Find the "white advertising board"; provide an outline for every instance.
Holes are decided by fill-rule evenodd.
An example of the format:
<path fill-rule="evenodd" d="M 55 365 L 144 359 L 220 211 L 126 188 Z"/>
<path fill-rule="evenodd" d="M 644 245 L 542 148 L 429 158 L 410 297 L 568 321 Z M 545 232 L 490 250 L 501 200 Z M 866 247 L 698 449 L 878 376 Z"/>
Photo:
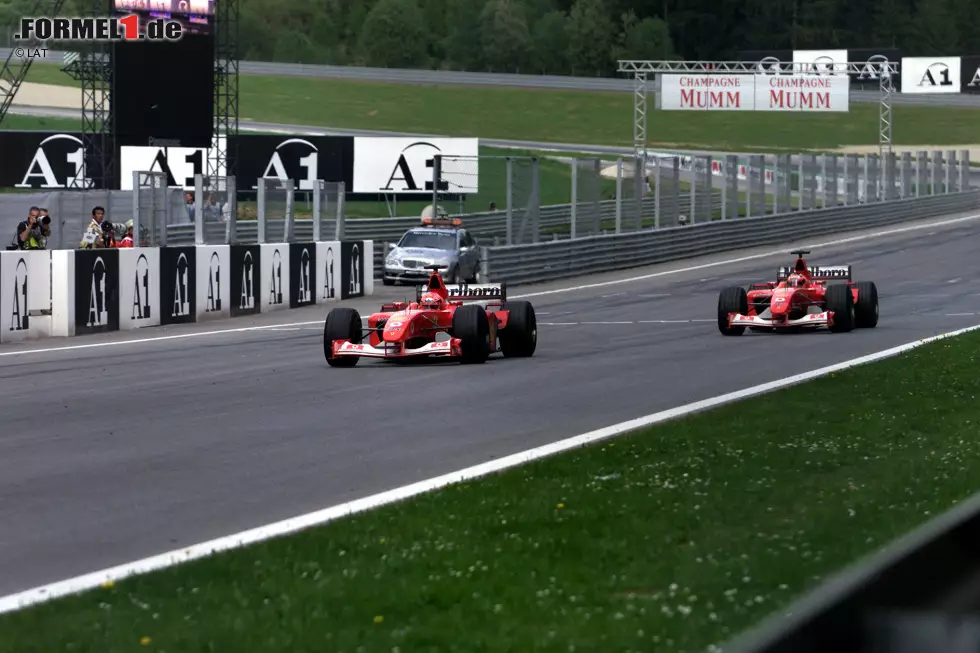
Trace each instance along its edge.
<path fill-rule="evenodd" d="M 289 261 L 290 249 L 288 243 L 280 244 L 265 244 L 261 245 L 260 255 L 261 267 L 259 271 L 261 295 L 259 299 L 260 303 L 260 312 L 264 313 L 279 310 L 289 309 Z"/>
<path fill-rule="evenodd" d="M 341 254 L 339 241 L 316 242 L 316 267 L 315 286 L 317 303 L 337 300 L 341 298 L 340 286 L 341 282 Z"/>
<path fill-rule="evenodd" d="M 137 146 L 121 146 L 120 151 L 119 172 L 121 190 L 133 190 L 133 171 L 152 172 L 163 172 L 168 174 L 168 185 L 193 190 L 195 174 L 208 175 L 208 159 L 218 156 L 215 149 L 175 147 Z M 224 163 L 218 169 L 218 176 L 225 176 Z M 225 152 L 226 137 L 221 136 L 219 142 Z"/>
<path fill-rule="evenodd" d="M 942 94 L 949 93 L 956 94 L 961 92 L 961 57 L 903 57 L 901 61 L 901 94 Z"/>
<path fill-rule="evenodd" d="M 196 297 L 195 305 L 198 321 L 231 317 L 229 299 L 231 291 L 230 286 L 230 246 L 196 246 L 196 253 L 197 268 L 196 273 Z"/>
<path fill-rule="evenodd" d="M 0 251 L 0 342 L 10 342 L 22 340 L 32 336 L 43 335 L 35 330 L 38 312 L 51 309 L 51 254 L 47 251 Z M 35 317 L 30 316 L 33 311 Z"/>
<path fill-rule="evenodd" d="M 800 74 L 782 75 L 734 74 L 683 74 L 661 74 L 661 89 L 658 95 L 658 108 L 665 110 L 756 111 L 848 112 L 850 84 L 848 76 L 825 76 Z"/>
<path fill-rule="evenodd" d="M 354 142 L 353 193 L 422 194 L 432 194 L 433 169 L 432 164 L 434 155 L 442 155 L 442 170 L 443 192 L 453 194 L 472 194 L 478 192 L 478 168 L 479 138 L 376 137 L 356 136 Z"/>
<path fill-rule="evenodd" d="M 161 324 L 160 287 L 160 250 L 156 248 L 119 248 L 119 330 L 128 330 Z"/>

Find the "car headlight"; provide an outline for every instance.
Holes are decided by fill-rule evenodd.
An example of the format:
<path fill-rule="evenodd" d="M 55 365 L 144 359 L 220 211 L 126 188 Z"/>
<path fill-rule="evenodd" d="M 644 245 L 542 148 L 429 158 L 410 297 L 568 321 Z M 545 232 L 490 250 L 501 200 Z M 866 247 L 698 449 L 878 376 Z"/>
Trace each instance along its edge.
<path fill-rule="evenodd" d="M 395 254 L 389 254 L 386 260 L 386 264 L 394 266 L 398 266 L 402 264 L 400 260 Z"/>

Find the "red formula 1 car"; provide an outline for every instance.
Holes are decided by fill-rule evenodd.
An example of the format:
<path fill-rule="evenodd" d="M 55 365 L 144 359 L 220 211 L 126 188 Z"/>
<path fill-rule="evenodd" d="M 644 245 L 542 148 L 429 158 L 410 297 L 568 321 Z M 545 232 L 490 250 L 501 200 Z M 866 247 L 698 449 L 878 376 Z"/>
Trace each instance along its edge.
<path fill-rule="evenodd" d="M 782 267 L 777 271 L 777 281 L 753 284 L 747 291 L 741 287 L 729 287 L 721 291 L 718 302 L 718 328 L 723 335 L 742 335 L 747 327 L 754 331 L 773 331 L 787 328 L 826 327 L 833 332 L 848 332 L 855 328 L 872 328 L 877 325 L 879 312 L 877 287 L 873 282 L 852 282 L 850 266 L 808 266 L 803 257 L 809 250 L 791 252 L 798 257 L 793 267 Z M 828 283 L 839 280 L 844 283 Z"/>
<path fill-rule="evenodd" d="M 506 301 L 506 284 L 463 284 L 446 286 L 438 272 L 447 266 L 432 265 L 425 268 L 433 270 L 426 286 L 417 288 L 415 303 L 395 302 L 383 305 L 381 311 L 368 316 L 366 328 L 358 311 L 348 307 L 336 307 L 328 313 L 324 327 L 324 355 L 328 364 L 335 367 L 353 367 L 361 357 L 385 359 L 405 359 L 415 357 L 442 357 L 458 359 L 462 363 L 484 363 L 492 352 L 501 351 L 505 357 L 531 357 L 536 349 L 536 317 L 532 305 L 525 301 Z"/>

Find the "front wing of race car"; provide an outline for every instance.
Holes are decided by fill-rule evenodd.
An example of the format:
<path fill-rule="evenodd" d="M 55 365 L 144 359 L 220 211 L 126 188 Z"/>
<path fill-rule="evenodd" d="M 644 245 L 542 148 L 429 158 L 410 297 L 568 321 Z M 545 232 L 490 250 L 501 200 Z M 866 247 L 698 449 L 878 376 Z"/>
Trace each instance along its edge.
<path fill-rule="evenodd" d="M 735 313 L 729 314 L 729 327 L 742 326 L 772 328 L 806 326 L 825 326 L 829 327 L 833 325 L 833 311 L 824 311 L 826 312 L 808 314 L 798 319 L 779 320 L 757 316 L 752 316 Z"/>
<path fill-rule="evenodd" d="M 376 347 L 369 344 L 360 344 L 342 340 L 335 340 L 332 345 L 333 356 L 346 356 L 391 359 L 419 356 L 436 356 L 457 357 L 461 356 L 461 346 L 462 340 L 458 338 L 452 338 L 448 340 L 431 342 L 414 349 L 406 348 L 402 342 L 382 342 Z"/>

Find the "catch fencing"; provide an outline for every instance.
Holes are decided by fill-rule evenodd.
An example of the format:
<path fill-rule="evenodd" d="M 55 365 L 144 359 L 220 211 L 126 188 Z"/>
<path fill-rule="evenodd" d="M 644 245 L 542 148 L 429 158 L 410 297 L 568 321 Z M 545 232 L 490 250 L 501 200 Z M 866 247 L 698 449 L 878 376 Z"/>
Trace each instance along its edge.
<path fill-rule="evenodd" d="M 980 190 L 969 190 L 964 192 L 888 201 L 871 204 L 787 213 L 763 217 L 742 218 L 626 234 L 614 234 L 535 244 L 504 247 L 488 247 L 483 249 L 483 274 L 487 279 L 502 280 L 514 285 L 547 281 L 659 263 L 748 247 L 790 242 L 803 237 L 878 226 L 919 218 L 925 218 L 980 208 Z"/>
<path fill-rule="evenodd" d="M 493 249 L 495 275 L 507 272 L 530 278 L 556 268 L 555 261 L 529 261 L 539 272 L 512 270 L 506 262 L 508 248 L 572 241 L 581 249 L 581 239 L 612 234 L 645 233 L 676 229 L 748 217 L 772 217 L 790 213 L 957 192 L 970 186 L 969 151 L 904 152 L 881 159 L 876 155 L 838 154 L 757 155 L 652 153 L 648 160 L 553 157 L 445 157 L 441 193 L 400 206 L 414 211 L 411 217 L 353 218 L 349 213 L 369 207 L 344 203 L 348 190 L 343 183 L 320 181 L 314 191 L 298 190 L 290 180 L 261 179 L 253 200 L 245 201 L 233 178 L 196 177 L 193 190 L 165 187 L 161 173 L 134 172 L 134 191 L 57 190 L 44 195 L 3 195 L 0 213 L 10 216 L 10 233 L 28 205 L 40 202 L 52 210 L 52 232 L 47 241 L 50 249 L 76 248 L 94 205 L 106 206 L 106 219 L 117 225 L 117 238 L 128 218 L 140 225 L 141 242 L 149 246 L 217 245 L 352 239 L 376 241 L 374 273 L 380 276 L 387 243 L 396 243 L 407 230 L 418 225 L 422 208 L 436 202 L 460 218 L 481 247 Z M 480 193 L 449 201 L 449 195 L 474 186 L 474 164 L 479 165 Z M 553 258 L 554 244 L 541 250 Z M 620 264 L 631 263 L 620 254 L 615 257 Z"/>

